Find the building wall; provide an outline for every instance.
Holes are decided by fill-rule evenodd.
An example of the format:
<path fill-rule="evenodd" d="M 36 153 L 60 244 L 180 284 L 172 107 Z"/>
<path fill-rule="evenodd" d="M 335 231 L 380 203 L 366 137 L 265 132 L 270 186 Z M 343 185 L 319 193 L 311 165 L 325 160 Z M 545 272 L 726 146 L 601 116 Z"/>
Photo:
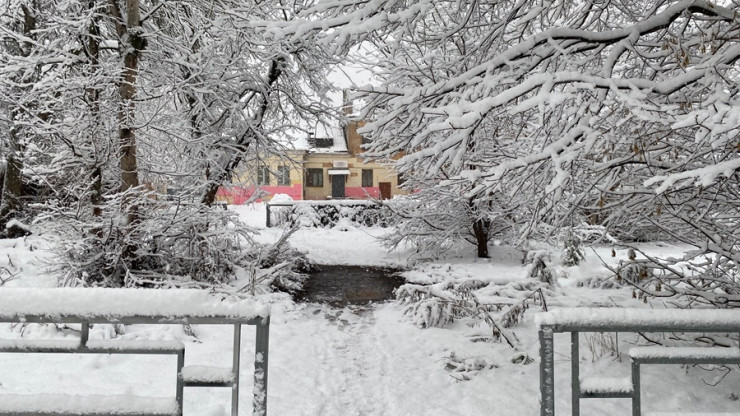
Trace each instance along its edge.
<path fill-rule="evenodd" d="M 346 178 L 345 187 L 345 194 L 346 198 L 363 199 L 368 197 L 380 198 L 380 182 L 390 183 L 391 197 L 403 192 L 398 189 L 398 176 L 392 168 L 376 163 L 363 163 L 362 159 L 345 153 L 339 154 L 318 154 L 314 153 L 307 155 L 304 169 L 319 168 L 323 169 L 323 187 L 316 187 L 304 186 L 304 198 L 310 200 L 319 200 L 330 199 L 332 188 L 331 178 L 327 171 L 334 166 L 334 161 L 342 161 L 347 162 L 350 173 Z M 373 187 L 362 187 L 362 169 L 373 169 Z"/>
<path fill-rule="evenodd" d="M 303 200 L 303 186 L 304 174 L 301 165 L 306 152 L 299 152 L 291 152 L 289 156 L 290 160 L 280 158 L 275 156 L 265 158 L 259 162 L 248 163 L 244 168 L 234 175 L 231 186 L 220 187 L 215 200 L 238 205 L 245 203 L 259 189 L 268 194 L 257 201 L 268 201 L 276 194 L 287 194 L 294 200 Z M 285 166 L 289 167 L 290 185 L 278 185 L 278 179 L 276 175 L 279 166 Z M 258 177 L 257 172 L 259 166 L 266 166 L 270 169 L 269 184 L 257 184 Z"/>
<path fill-rule="evenodd" d="M 329 169 L 334 167 L 334 162 L 346 162 L 351 174 L 345 176 L 345 198 L 358 199 L 381 198 L 381 183 L 389 183 L 390 197 L 406 193 L 398 188 L 398 176 L 392 167 L 378 163 L 365 163 L 358 155 L 362 153 L 362 137 L 356 130 L 364 125 L 365 121 L 351 121 L 345 126 L 343 137 L 337 137 L 333 140 L 346 140 L 348 152 L 320 153 L 313 151 L 299 151 L 291 152 L 290 157 L 295 163 L 275 157 L 266 157 L 259 164 L 256 162 L 248 164 L 234 177 L 231 186 L 221 187 L 217 195 L 217 200 L 232 204 L 242 204 L 251 198 L 258 188 L 270 195 L 258 200 L 270 200 L 274 194 L 287 194 L 294 200 L 322 200 L 331 199 L 332 189 L 332 179 L 328 173 Z M 290 185 L 278 186 L 276 176 L 272 173 L 269 185 L 257 185 L 258 178 L 257 171 L 260 164 L 268 166 L 272 172 L 276 173 L 281 165 L 290 167 Z M 305 169 L 318 168 L 322 169 L 323 187 L 305 186 Z M 373 169 L 373 182 L 371 187 L 362 187 L 362 169 Z"/>

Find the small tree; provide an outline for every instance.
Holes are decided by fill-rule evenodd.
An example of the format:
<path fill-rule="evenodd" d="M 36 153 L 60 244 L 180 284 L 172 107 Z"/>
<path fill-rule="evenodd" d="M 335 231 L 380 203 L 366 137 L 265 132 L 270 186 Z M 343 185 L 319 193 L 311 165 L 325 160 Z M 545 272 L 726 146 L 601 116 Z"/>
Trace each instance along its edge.
<path fill-rule="evenodd" d="M 387 203 L 387 208 L 390 212 L 389 223 L 395 227 L 395 232 L 387 234 L 384 241 L 387 247 L 392 248 L 409 244 L 416 248 L 416 256 L 422 258 L 437 258 L 454 247 L 459 242 L 466 242 L 475 246 L 477 258 L 485 258 L 489 256 L 488 247 L 489 241 L 494 237 L 504 239 L 511 234 L 513 225 L 511 219 L 501 206 L 495 206 L 491 203 L 483 203 L 466 197 L 457 189 L 444 186 L 433 185 L 410 178 L 405 185 L 419 190 L 406 196 L 395 198 Z"/>
<path fill-rule="evenodd" d="M 563 250 L 561 254 L 561 259 L 564 266 L 576 266 L 585 258 L 581 248 L 582 243 L 579 237 L 574 233 L 572 229 L 567 229 L 565 232 L 565 236 L 563 240 Z"/>

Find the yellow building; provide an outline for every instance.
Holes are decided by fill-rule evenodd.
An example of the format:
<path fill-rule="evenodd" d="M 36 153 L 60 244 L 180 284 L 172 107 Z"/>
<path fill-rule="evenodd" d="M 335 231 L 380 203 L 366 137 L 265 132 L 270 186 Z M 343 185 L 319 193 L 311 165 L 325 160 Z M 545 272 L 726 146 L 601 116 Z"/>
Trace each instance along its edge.
<path fill-rule="evenodd" d="M 285 194 L 296 200 L 357 199 L 388 199 L 405 192 L 399 188 L 399 177 L 391 165 L 374 162 L 366 162 L 359 156 L 362 152 L 363 137 L 356 131 L 366 123 L 362 121 L 351 121 L 342 128 L 328 132 L 320 137 L 311 135 L 302 143 L 295 144 L 296 150 L 292 151 L 284 158 L 268 157 L 258 162 L 249 163 L 245 169 L 237 174 L 232 186 L 220 188 L 217 198 L 231 204 L 241 204 L 248 200 L 259 190 L 266 195 L 257 199 L 270 200 L 274 195 Z"/>

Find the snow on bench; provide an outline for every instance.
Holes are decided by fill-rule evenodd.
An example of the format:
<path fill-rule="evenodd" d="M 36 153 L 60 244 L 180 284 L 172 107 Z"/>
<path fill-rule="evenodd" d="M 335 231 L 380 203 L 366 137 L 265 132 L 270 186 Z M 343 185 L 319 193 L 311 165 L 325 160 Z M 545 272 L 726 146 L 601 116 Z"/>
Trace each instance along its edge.
<path fill-rule="evenodd" d="M 0 322 L 39 321 L 45 320 L 62 323 L 79 322 L 80 317 L 96 323 L 116 323 L 141 322 L 144 317 L 163 323 L 187 323 L 192 318 L 198 318 L 199 323 L 208 323 L 210 317 L 216 323 L 221 323 L 251 320 L 269 317 L 269 306 L 265 306 L 251 300 L 222 299 L 203 290 L 187 289 L 158 290 L 150 289 L 65 288 L 1 288 L 0 293 Z"/>
<path fill-rule="evenodd" d="M 659 363 L 712 364 L 731 364 L 740 363 L 740 348 L 708 347 L 676 347 L 654 346 L 640 346 L 629 349 L 629 355 L 632 360 L 638 363 L 651 363 L 655 364 Z"/>
<path fill-rule="evenodd" d="M 580 379 L 580 390 L 582 395 L 589 397 L 632 397 L 633 389 L 632 379 L 628 378 L 600 377 L 584 377 Z"/>
<path fill-rule="evenodd" d="M 72 416 L 83 415 L 96 415 L 100 414 L 128 416 L 139 415 L 164 416 L 172 416 L 180 414 L 177 402 L 170 398 L 155 398 L 130 395 L 112 396 L 96 395 L 82 396 L 53 394 L 55 395 L 15 395 L 3 394 L 0 403 L 0 413 L 20 416 L 22 415 L 47 416 L 68 415 Z"/>
<path fill-rule="evenodd" d="M 235 375 L 231 368 L 214 367 L 210 366 L 194 365 L 187 366 L 182 369 L 180 375 L 186 386 L 198 386 L 231 385 L 235 379 Z"/>
<path fill-rule="evenodd" d="M 133 340 L 91 340 L 82 345 L 79 340 L 50 340 L 18 339 L 14 340 L 0 340 L 0 352 L 54 353 L 111 353 L 142 354 L 146 353 L 157 354 L 173 354 L 184 350 L 184 344 L 176 340 L 167 341 Z"/>

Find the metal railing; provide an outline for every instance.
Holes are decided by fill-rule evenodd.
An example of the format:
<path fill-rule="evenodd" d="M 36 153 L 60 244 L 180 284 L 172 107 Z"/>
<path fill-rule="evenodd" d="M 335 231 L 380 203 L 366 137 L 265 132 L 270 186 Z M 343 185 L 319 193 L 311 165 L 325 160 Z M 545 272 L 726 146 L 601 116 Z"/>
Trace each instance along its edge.
<path fill-rule="evenodd" d="M 598 332 L 632 333 L 655 332 L 675 332 L 698 333 L 708 332 L 727 333 L 740 333 L 740 310 L 668 310 L 605 308 L 566 308 L 537 314 L 540 348 L 540 416 L 553 416 L 555 411 L 554 333 L 570 333 L 571 359 L 571 389 L 572 415 L 576 416 L 580 414 L 580 398 L 631 398 L 633 416 L 640 416 L 640 386 L 639 363 L 651 364 L 662 363 L 714 363 L 721 362 L 729 364 L 738 362 L 734 354 L 704 354 L 701 359 L 672 352 L 665 346 L 667 359 L 655 358 L 647 359 L 633 358 L 632 370 L 629 388 L 607 388 L 601 391 L 582 391 L 579 376 L 579 334 L 583 332 L 589 333 Z M 740 357 L 740 345 L 735 349 Z"/>
<path fill-rule="evenodd" d="M 81 324 L 80 341 L 19 339 L 9 340 L 0 340 L 0 353 L 75 353 L 98 354 L 171 354 L 177 356 L 177 375 L 175 396 L 176 410 L 174 414 L 182 415 L 184 387 L 227 387 L 232 389 L 231 400 L 231 416 L 237 416 L 239 408 L 239 384 L 242 325 L 252 325 L 256 327 L 255 341 L 253 415 L 265 416 L 267 412 L 268 362 L 270 316 L 245 317 L 226 307 L 221 312 L 217 308 L 207 316 L 191 316 L 182 313 L 182 304 L 175 313 L 147 314 L 138 311 L 133 305 L 126 314 L 112 313 L 108 310 L 98 311 L 92 310 L 88 313 L 57 313 L 52 310 L 41 313 L 30 313 L 26 311 L 16 311 L 0 308 L 0 323 L 38 323 Z M 230 373 L 220 377 L 210 377 L 189 379 L 184 376 L 185 346 L 179 341 L 117 340 L 89 341 L 89 329 L 91 324 L 190 324 L 229 325 L 233 326 L 232 360 Z M 64 293 L 64 302 L 75 302 L 75 298 L 70 293 L 82 293 L 86 290 L 97 290 L 100 294 L 102 289 L 69 289 L 38 289 L 47 294 L 55 290 L 69 290 Z M 168 290 L 167 301 L 178 302 L 178 290 Z M 2 395 L 0 395 L 0 414 L 19 414 L 18 410 L 4 411 L 2 405 Z M 0 301 L 4 295 L 8 298 L 14 289 L 0 289 Z M 114 292 L 125 292 L 136 295 L 137 290 L 121 289 L 107 289 Z M 213 369 L 213 367 L 197 366 L 203 369 Z M 143 293 L 149 290 L 142 290 L 138 293 Z"/>

